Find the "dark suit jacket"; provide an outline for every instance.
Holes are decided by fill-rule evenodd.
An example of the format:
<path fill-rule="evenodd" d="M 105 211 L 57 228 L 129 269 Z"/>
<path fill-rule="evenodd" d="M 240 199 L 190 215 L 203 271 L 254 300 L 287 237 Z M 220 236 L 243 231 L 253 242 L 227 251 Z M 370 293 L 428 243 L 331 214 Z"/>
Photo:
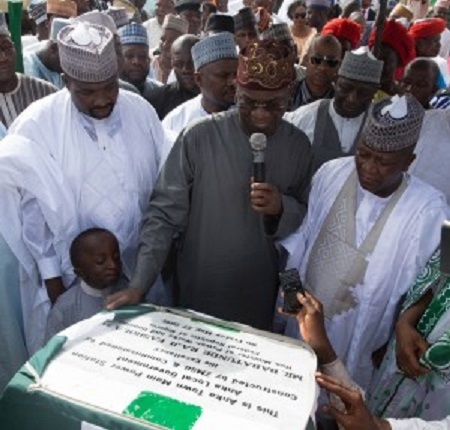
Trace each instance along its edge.
<path fill-rule="evenodd" d="M 376 18 L 376 13 L 373 9 L 369 8 L 368 13 L 367 11 L 366 21 L 374 21 Z"/>

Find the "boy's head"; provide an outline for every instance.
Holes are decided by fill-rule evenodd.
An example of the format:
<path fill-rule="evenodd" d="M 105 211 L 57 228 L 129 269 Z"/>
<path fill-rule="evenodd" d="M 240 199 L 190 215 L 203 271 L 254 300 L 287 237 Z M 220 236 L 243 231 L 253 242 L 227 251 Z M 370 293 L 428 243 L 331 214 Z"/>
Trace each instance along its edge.
<path fill-rule="evenodd" d="M 70 258 L 76 274 L 90 286 L 94 288 L 102 289 L 116 283 L 121 273 L 121 264 L 119 244 L 116 238 L 110 231 L 100 228 L 91 228 L 83 232 L 76 237 L 72 243 L 70 250 Z"/>

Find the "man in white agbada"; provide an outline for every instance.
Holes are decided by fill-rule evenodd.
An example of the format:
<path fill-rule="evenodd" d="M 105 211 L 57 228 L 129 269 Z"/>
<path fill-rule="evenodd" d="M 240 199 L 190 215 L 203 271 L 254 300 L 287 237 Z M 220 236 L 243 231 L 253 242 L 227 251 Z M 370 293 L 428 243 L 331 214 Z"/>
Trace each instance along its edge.
<path fill-rule="evenodd" d="M 236 88 L 235 83 L 238 59 L 234 36 L 226 31 L 206 37 L 194 45 L 191 50 L 195 71 L 194 77 L 201 92 L 198 96 L 180 105 L 167 115 L 163 121 L 164 128 L 177 136 L 193 120 L 207 116 L 213 113 L 225 111 L 234 103 Z"/>
<path fill-rule="evenodd" d="M 284 118 L 306 133 L 311 142 L 315 159 L 315 166 L 316 170 L 324 163 L 330 160 L 348 155 L 354 155 L 364 124 L 369 112 L 373 97 L 379 86 L 384 62 L 378 60 L 368 51 L 367 46 L 351 52 L 346 52 L 338 72 L 338 76 L 335 86 L 335 95 L 333 99 L 322 99 L 301 107 L 294 111 L 286 114 Z M 316 61 L 324 67 L 332 67 L 326 62 L 331 60 L 323 57 L 317 57 Z"/>
<path fill-rule="evenodd" d="M 74 202 L 63 180 L 61 172 L 54 159 L 43 151 L 37 144 L 17 135 L 8 135 L 0 144 L 0 199 L 2 203 L 2 214 L 0 221 L 0 391 L 2 391 L 11 378 L 27 359 L 30 351 L 27 347 L 24 332 L 29 332 L 35 321 L 30 312 L 38 313 L 49 306 L 43 301 L 39 307 L 39 293 L 40 278 L 38 267 L 32 253 L 23 237 L 23 226 L 33 228 L 32 219 L 23 217 L 23 211 L 29 203 L 32 197 L 37 201 L 46 221 L 45 225 L 38 219 L 35 228 L 40 229 L 46 228 L 52 234 L 55 253 L 61 256 L 61 272 L 71 276 L 71 271 L 63 250 L 68 249 L 70 242 L 66 240 L 76 228 L 77 222 Z M 45 329 L 45 318 L 36 329 L 41 330 Z"/>
<path fill-rule="evenodd" d="M 109 229 L 119 239 L 124 275 L 129 276 L 134 268 L 139 229 L 142 213 L 146 206 L 159 170 L 167 152 L 164 132 L 153 108 L 139 96 L 118 88 L 118 68 L 112 32 L 107 27 L 78 22 L 64 28 L 57 36 L 66 88 L 53 95 L 33 104 L 18 117 L 11 127 L 11 132 L 30 139 L 45 155 L 53 160 L 65 184 L 63 191 L 70 194 L 74 208 L 72 223 L 74 231 L 68 233 L 69 242 L 79 232 L 94 226 Z M 47 219 L 40 209 L 40 203 L 32 194 L 23 205 L 23 238 L 38 267 L 46 288 L 30 291 L 30 295 L 40 295 L 47 299 L 45 291 L 52 302 L 70 285 L 70 274 L 65 274 L 60 262 L 68 259 L 67 255 L 60 255 L 55 248 L 53 231 L 47 225 Z M 43 331 L 39 328 L 45 323 L 45 313 L 39 314 L 29 308 L 24 310 L 24 315 L 36 317 L 35 327 L 24 321 L 28 348 L 31 353 L 41 344 Z M 68 253 L 68 247 L 62 251 Z"/>
<path fill-rule="evenodd" d="M 289 252 L 288 267 L 298 267 L 306 288 L 323 303 L 328 335 L 337 354 L 344 362 L 352 378 L 364 389 L 368 388 L 373 373 L 372 354 L 389 341 L 398 302 L 439 244 L 441 223 L 447 217 L 447 207 L 444 196 L 438 191 L 416 178 L 405 173 L 414 158 L 413 151 L 419 136 L 424 111 L 419 102 L 409 95 L 387 99 L 375 105 L 364 128 L 355 157 L 347 157 L 325 163 L 315 175 L 309 200 L 307 217 L 299 230 L 281 244 Z M 298 337 L 298 330 L 293 318 L 286 327 L 286 334 Z"/>

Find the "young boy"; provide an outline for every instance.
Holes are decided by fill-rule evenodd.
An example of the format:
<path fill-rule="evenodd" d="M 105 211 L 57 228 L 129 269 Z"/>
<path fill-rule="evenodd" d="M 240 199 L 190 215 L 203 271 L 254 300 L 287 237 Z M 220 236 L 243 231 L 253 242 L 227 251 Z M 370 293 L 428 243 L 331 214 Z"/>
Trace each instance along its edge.
<path fill-rule="evenodd" d="M 106 296 L 117 291 L 125 286 L 123 280 L 119 279 L 121 274 L 121 265 L 119 245 L 117 239 L 110 231 L 100 228 L 91 228 L 78 235 L 72 243 L 70 250 L 70 257 L 75 273 L 80 280 L 77 284 L 60 296 L 50 311 L 47 323 L 46 340 L 48 340 L 53 336 L 64 329 L 80 321 L 91 317 L 103 309 Z"/>

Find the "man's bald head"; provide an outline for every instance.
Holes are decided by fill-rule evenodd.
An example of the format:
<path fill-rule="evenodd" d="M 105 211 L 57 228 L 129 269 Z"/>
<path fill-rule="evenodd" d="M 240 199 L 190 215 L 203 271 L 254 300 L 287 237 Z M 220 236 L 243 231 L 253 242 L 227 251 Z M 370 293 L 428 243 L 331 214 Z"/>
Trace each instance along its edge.
<path fill-rule="evenodd" d="M 333 51 L 338 58 L 341 58 L 342 52 L 342 48 L 340 43 L 338 39 L 332 35 L 321 35 L 313 38 L 308 50 L 308 55 L 313 55 L 318 50 L 325 48 Z"/>
<path fill-rule="evenodd" d="M 434 82 L 437 78 L 440 71 L 438 66 L 436 62 L 429 58 L 425 57 L 419 57 L 410 62 L 405 68 L 404 76 L 409 73 L 413 73 L 416 71 L 431 71 L 433 78 Z"/>
<path fill-rule="evenodd" d="M 186 49 L 190 51 L 193 46 L 200 40 L 197 36 L 189 34 L 188 34 L 181 36 L 174 41 L 172 46 L 171 49 L 172 55 L 173 57 L 174 53 L 179 52 L 182 50 L 186 50 Z"/>
<path fill-rule="evenodd" d="M 197 91 L 198 89 L 194 79 L 194 66 L 192 58 L 191 49 L 200 39 L 196 36 L 190 34 L 186 34 L 176 39 L 173 43 L 171 50 L 172 66 L 177 80 L 181 87 L 189 91 Z"/>
<path fill-rule="evenodd" d="M 425 109 L 429 109 L 429 102 L 438 89 L 437 81 L 440 71 L 438 65 L 430 58 L 419 57 L 408 64 L 405 69 L 403 77 L 400 84 L 400 88 L 403 93 L 409 92 L 420 102 Z"/>

